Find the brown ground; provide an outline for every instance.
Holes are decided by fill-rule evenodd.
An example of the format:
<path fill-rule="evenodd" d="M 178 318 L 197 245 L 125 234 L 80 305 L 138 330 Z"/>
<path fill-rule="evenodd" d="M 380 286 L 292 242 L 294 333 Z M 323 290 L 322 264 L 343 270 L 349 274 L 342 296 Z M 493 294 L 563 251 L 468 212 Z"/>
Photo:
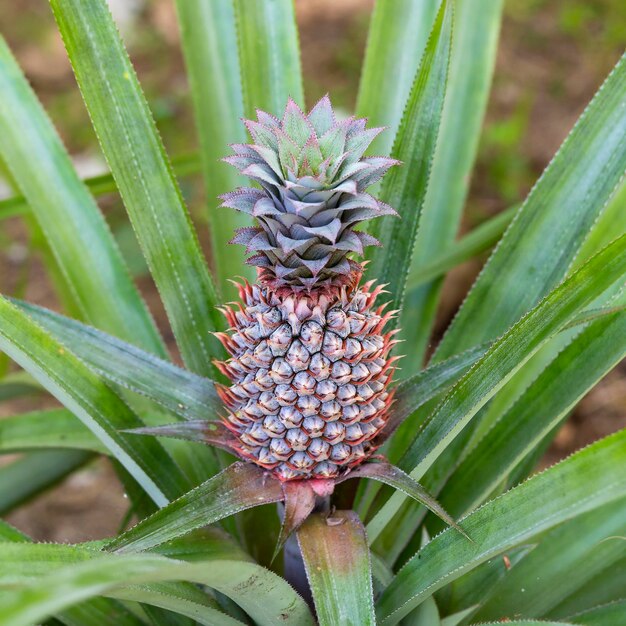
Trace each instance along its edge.
<path fill-rule="evenodd" d="M 485 134 L 465 218 L 464 230 L 522 198 L 547 163 L 619 55 L 621 40 L 615 38 L 615 25 L 606 20 L 603 11 L 619 5 L 613 0 L 591 0 L 587 3 L 508 0 Z M 46 3 L 35 0 L 22 0 L 16 8 L 0 10 L 0 32 L 5 34 L 37 91 L 61 129 L 64 140 L 74 154 L 85 153 L 95 142 Z M 364 48 L 368 14 L 374 0 L 296 0 L 309 102 L 329 90 L 340 104 L 349 108 L 354 104 L 360 62 Z M 39 540 L 76 541 L 114 534 L 128 506 L 109 464 L 100 461 L 77 473 L 58 487 L 9 516 L 10 521 Z M 190 113 L 171 0 L 153 0 L 140 18 L 139 27 L 130 40 L 133 57 L 171 154 L 189 150 Z M 623 363 L 584 399 L 558 435 L 544 462 L 553 462 L 584 445 L 626 425 L 626 367 Z M 55 308 L 60 304 L 49 281 L 45 276 L 39 254 L 29 254 L 38 247 L 29 244 L 24 227 L 18 218 L 0 224 L 0 290 Z M 447 282 L 438 322 L 439 333 L 446 325 L 481 265 L 476 261 L 455 270 Z M 164 318 L 150 279 L 141 279 L 142 289 L 161 322 Z M 0 417 L 33 408 L 37 402 L 23 401 L 0 404 Z M 102 203 L 111 222 L 120 218 L 119 202 L 110 198 Z M 564 11 L 580 6 L 590 14 L 581 25 Z M 622 26 L 626 23 L 624 9 L 619 9 Z M 155 97 L 166 90 L 169 97 Z"/>

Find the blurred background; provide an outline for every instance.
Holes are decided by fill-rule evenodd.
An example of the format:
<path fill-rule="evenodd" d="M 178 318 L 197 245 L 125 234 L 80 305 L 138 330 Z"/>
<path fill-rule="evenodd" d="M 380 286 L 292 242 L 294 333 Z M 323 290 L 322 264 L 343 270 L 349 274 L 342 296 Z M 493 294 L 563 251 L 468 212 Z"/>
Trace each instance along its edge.
<path fill-rule="evenodd" d="M 626 41 L 626 2 L 622 0 L 506 0 L 492 91 L 462 229 L 463 233 L 524 198 L 622 52 Z M 0 0 L 0 29 L 58 129 L 82 176 L 96 176 L 106 169 L 46 0 Z M 109 0 L 171 157 L 189 155 L 196 150 L 191 104 L 181 53 L 173 0 Z M 335 105 L 349 112 L 353 111 L 373 0 L 295 0 L 308 105 L 329 92 Z M 9 521 L 39 540 L 74 541 L 100 537 L 115 532 L 127 510 L 124 495 L 106 461 L 99 461 L 80 471 L 43 497 L 11 514 Z M 61 311 L 63 302 L 55 288 L 54 273 L 43 269 L 50 256 L 36 227 L 19 207 L 0 210 L 0 291 Z M 561 430 L 542 464 L 550 464 L 589 442 L 626 426 L 626 364 L 621 364 L 584 399 Z M 100 202 L 131 269 L 164 331 L 164 315 L 117 195 L 103 195 Z M 447 279 L 435 334 L 444 330 L 487 256 L 481 257 L 454 270 Z M 200 176 L 190 175 L 179 179 L 204 243 L 208 245 Z M 0 397 L 0 418 L 42 406 L 40 399 Z M 0 199 L 13 195 L 8 179 L 0 161 Z M 12 365 L 0 354 L 0 378 Z M 0 465 L 15 459 L 0 456 Z"/>

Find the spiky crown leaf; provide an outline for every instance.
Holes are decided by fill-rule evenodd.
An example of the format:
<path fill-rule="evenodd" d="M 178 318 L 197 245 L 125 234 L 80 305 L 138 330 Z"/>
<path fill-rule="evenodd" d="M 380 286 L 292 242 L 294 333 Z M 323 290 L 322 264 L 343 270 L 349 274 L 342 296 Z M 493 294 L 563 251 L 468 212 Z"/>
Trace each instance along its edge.
<path fill-rule="evenodd" d="M 353 229 L 360 222 L 379 216 L 396 214 L 394 209 L 363 191 L 378 180 L 398 161 L 383 157 L 363 157 L 364 151 L 383 128 L 366 128 L 366 120 L 352 117 L 338 122 L 329 99 L 325 95 L 306 116 L 291 98 L 281 120 L 257 109 L 257 121 L 244 121 L 253 140 L 253 144 L 232 144 L 235 155 L 224 159 L 259 184 L 261 189 L 244 187 L 222 196 L 223 205 L 249 214 L 256 218 L 258 226 L 239 230 L 231 242 L 246 245 L 248 253 L 254 253 L 247 263 L 261 267 L 261 278 L 276 287 L 287 286 L 295 290 L 307 289 L 341 283 L 361 267 L 346 257 L 352 252 L 362 256 L 365 245 L 380 245 L 374 237 Z"/>

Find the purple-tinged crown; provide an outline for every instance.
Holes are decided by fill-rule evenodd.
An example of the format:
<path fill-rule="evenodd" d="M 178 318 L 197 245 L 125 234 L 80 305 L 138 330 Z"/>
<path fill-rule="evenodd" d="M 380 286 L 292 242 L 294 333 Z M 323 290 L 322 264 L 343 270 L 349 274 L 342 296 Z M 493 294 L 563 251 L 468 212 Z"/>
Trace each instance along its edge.
<path fill-rule="evenodd" d="M 223 206 L 245 212 L 256 218 L 257 226 L 238 230 L 232 242 L 245 245 L 252 255 L 247 262 L 261 268 L 261 278 L 276 287 L 287 286 L 294 290 L 311 289 L 344 283 L 354 271 L 360 271 L 362 266 L 346 258 L 351 252 L 361 256 L 366 245 L 378 245 L 378 241 L 366 233 L 354 230 L 358 223 L 380 216 L 397 214 L 392 208 L 364 191 L 383 176 L 398 161 L 384 157 L 362 157 L 368 147 L 383 128 L 366 128 L 366 120 L 352 117 L 338 121 L 329 100 L 325 95 L 306 116 L 293 100 L 289 99 L 282 120 L 258 109 L 256 121 L 244 121 L 254 143 L 233 145 L 234 155 L 224 159 L 259 184 L 260 188 L 243 187 L 222 196 Z"/>

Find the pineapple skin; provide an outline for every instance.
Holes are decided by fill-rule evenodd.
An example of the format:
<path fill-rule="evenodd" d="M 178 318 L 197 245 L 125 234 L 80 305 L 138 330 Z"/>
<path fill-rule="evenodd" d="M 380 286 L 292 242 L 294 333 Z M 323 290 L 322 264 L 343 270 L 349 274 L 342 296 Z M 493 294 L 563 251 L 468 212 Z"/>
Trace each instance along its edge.
<path fill-rule="evenodd" d="M 373 288 L 373 281 L 360 285 L 361 270 L 354 270 L 341 283 L 305 294 L 285 288 L 276 289 L 264 282 L 239 285 L 241 303 L 222 309 L 231 328 L 228 333 L 217 334 L 232 358 L 216 364 L 233 383 L 230 387 L 218 386 L 218 391 L 228 411 L 223 421 L 239 442 L 237 452 L 243 457 L 270 471 L 281 481 L 312 478 L 334 478 L 370 457 L 377 447 L 376 438 L 386 423 L 393 394 L 389 389 L 396 357 L 390 357 L 396 331 L 384 332 L 384 326 L 395 312 L 383 313 L 384 306 L 374 304 L 383 287 Z"/>

